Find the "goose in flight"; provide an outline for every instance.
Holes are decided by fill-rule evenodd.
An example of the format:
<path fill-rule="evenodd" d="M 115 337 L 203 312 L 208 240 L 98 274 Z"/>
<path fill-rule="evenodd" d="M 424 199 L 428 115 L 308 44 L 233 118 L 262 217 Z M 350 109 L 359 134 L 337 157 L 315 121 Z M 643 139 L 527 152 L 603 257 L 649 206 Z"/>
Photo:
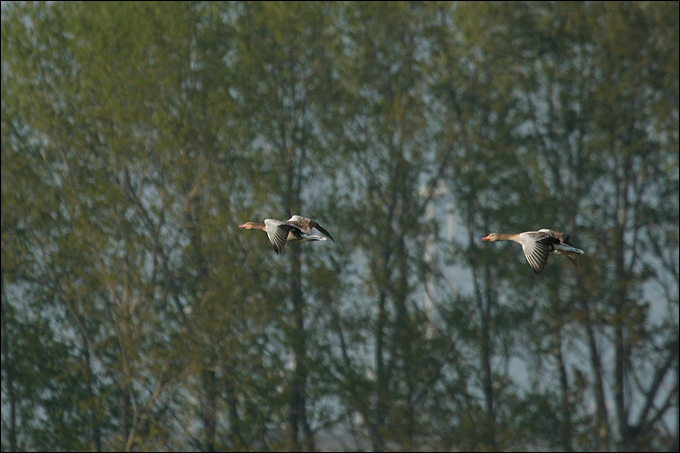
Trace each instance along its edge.
<path fill-rule="evenodd" d="M 300 241 L 323 241 L 329 239 L 334 240 L 328 232 L 316 222 L 310 219 L 297 215 L 293 215 L 289 220 L 283 221 L 272 219 L 265 219 L 264 223 L 248 222 L 244 223 L 239 227 L 248 230 L 259 230 L 266 231 L 270 241 L 274 247 L 275 252 L 278 254 L 282 253 L 287 242 Z M 324 236 L 317 235 L 312 232 L 313 227 L 321 232 Z"/>
<path fill-rule="evenodd" d="M 521 245 L 526 258 L 529 264 L 536 274 L 541 274 L 548 260 L 550 254 L 557 254 L 566 255 L 576 266 L 580 263 L 578 256 L 585 253 L 568 242 L 570 237 L 566 237 L 561 233 L 553 230 L 545 229 L 540 230 L 511 234 L 505 234 L 493 233 L 481 239 L 484 241 L 492 242 L 501 241 L 513 241 Z"/>

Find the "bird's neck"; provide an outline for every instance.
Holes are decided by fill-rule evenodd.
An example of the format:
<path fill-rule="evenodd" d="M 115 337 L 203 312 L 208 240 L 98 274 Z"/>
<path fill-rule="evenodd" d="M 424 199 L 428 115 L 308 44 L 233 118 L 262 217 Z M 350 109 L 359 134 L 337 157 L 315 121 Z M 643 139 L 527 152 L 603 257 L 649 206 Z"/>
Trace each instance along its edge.
<path fill-rule="evenodd" d="M 519 234 L 515 233 L 513 234 L 498 234 L 498 241 L 511 241 L 519 243 L 521 243 L 519 236 Z"/>

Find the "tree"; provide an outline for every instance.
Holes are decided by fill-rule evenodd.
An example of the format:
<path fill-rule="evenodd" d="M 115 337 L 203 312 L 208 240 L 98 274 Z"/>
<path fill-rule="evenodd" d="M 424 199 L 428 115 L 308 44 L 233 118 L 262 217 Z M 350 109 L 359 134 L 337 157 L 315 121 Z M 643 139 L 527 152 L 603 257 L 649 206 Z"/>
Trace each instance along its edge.
<path fill-rule="evenodd" d="M 577 273 L 560 276 L 560 286 L 544 286 L 545 299 L 531 297 L 545 282 L 528 281 L 512 275 L 491 277 L 496 288 L 506 279 L 526 295 L 512 302 L 523 304 L 538 318 L 532 323 L 540 334 L 526 339 L 536 343 L 535 356 L 555 364 L 561 396 L 559 426 L 554 426 L 563 449 L 577 448 L 574 443 L 593 442 L 588 448 L 608 449 L 617 437 L 623 449 L 634 448 L 637 428 L 627 432 L 632 402 L 625 395 L 633 380 L 639 383 L 644 407 L 650 408 L 660 401 L 659 418 L 671 408 L 675 390 L 660 395 L 659 379 L 670 381 L 670 365 L 676 361 L 672 329 L 655 341 L 666 354 L 647 371 L 655 378 L 630 377 L 631 338 L 641 338 L 630 332 L 649 322 L 645 313 L 654 302 L 641 295 L 642 287 L 652 281 L 674 279 L 673 258 L 649 259 L 667 264 L 644 270 L 639 261 L 649 229 L 677 228 L 676 214 L 663 218 L 653 206 L 673 196 L 667 189 L 677 185 L 677 174 L 668 171 L 678 165 L 668 152 L 675 147 L 673 127 L 665 128 L 678 105 L 660 93 L 677 93 L 677 87 L 663 84 L 654 64 L 677 57 L 677 49 L 669 45 L 678 26 L 661 18 L 666 15 L 646 4 L 630 8 L 618 5 L 602 9 L 597 4 L 484 6 L 482 17 L 469 22 L 472 7 L 457 7 L 463 35 L 471 37 L 474 44 L 458 61 L 462 72 L 469 69 L 472 91 L 464 91 L 465 83 L 446 83 L 459 88 L 451 93 L 449 109 L 464 129 L 475 128 L 461 149 L 493 131 L 492 140 L 474 153 L 466 154 L 453 187 L 467 211 L 480 220 L 469 229 L 477 230 L 483 219 L 507 229 L 524 227 L 528 218 L 543 225 L 564 225 L 567 231 L 588 231 L 593 244 L 603 244 L 595 239 L 618 237 L 618 242 L 594 246 L 601 263 L 588 262 L 589 275 Z M 584 385 L 583 369 L 574 364 L 569 374 L 570 350 L 583 346 L 590 358 L 589 378 L 597 404 L 594 423 L 588 427 L 576 425 L 578 407 L 585 403 L 574 389 Z M 605 400 L 608 371 L 615 376 L 618 435 L 612 434 Z M 611 325 L 616 326 L 613 331 L 616 358 L 612 367 L 606 367 L 600 345 Z M 664 130 L 640 129 L 642 124 L 658 124 Z M 488 106 L 487 115 L 463 116 L 470 111 L 479 112 Z M 486 104 L 484 99 L 504 99 L 502 104 Z M 675 312 L 673 298 L 669 298 L 668 313 Z M 585 329 L 585 343 L 574 340 Z M 636 222 L 643 210 L 647 224 Z M 611 218 L 619 227 L 603 227 Z M 650 159 L 650 152 L 665 155 Z M 620 288 L 608 294 L 607 288 Z M 589 240 L 581 234 L 578 241 Z"/>
<path fill-rule="evenodd" d="M 678 450 L 678 3 L 380 3 L 155 2 L 114 4 L 18 2 L 2 6 L 2 447 L 7 450 L 188 450 L 445 449 Z M 563 229 L 585 253 L 579 268 L 555 256 L 541 276 L 534 276 L 517 247 L 479 243 L 485 233 L 544 227 Z M 336 243 L 290 244 L 283 255 L 274 255 L 265 236 L 238 230 L 239 223 L 295 213 L 316 219 L 334 235 Z"/>

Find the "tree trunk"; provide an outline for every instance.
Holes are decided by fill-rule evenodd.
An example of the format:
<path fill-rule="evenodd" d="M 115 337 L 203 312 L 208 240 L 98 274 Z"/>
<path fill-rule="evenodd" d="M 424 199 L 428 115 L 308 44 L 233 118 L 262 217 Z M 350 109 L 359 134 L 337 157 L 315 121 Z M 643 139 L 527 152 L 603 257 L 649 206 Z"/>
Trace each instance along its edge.
<path fill-rule="evenodd" d="M 10 333 L 7 327 L 7 320 L 5 312 L 5 304 L 6 298 L 4 281 L 4 274 L 2 280 L 2 301 L 0 305 L 1 314 L 0 316 L 2 324 L 2 351 L 3 371 L 6 377 L 7 396 L 9 400 L 9 411 L 10 423 L 8 436 L 9 440 L 9 451 L 13 452 L 18 450 L 17 441 L 17 433 L 16 398 L 14 386 L 14 369 L 12 355 L 11 356 L 12 347 L 10 344 Z"/>
<path fill-rule="evenodd" d="M 204 440 L 203 442 L 204 450 L 211 452 L 216 450 L 216 430 L 217 408 L 217 379 L 215 371 L 216 357 L 215 351 L 211 348 L 208 352 L 208 358 L 201 373 L 203 390 L 203 403 L 202 420 L 204 428 Z"/>
<path fill-rule="evenodd" d="M 602 373 L 602 365 L 598 348 L 590 308 L 588 301 L 584 297 L 583 302 L 583 308 L 585 316 L 585 327 L 590 360 L 591 370 L 595 381 L 593 385 L 594 389 L 596 404 L 596 414 L 597 434 L 604 445 L 597 447 L 605 451 L 610 451 L 610 437 L 608 415 L 604 387 L 604 381 Z"/>
<path fill-rule="evenodd" d="M 303 296 L 302 281 L 301 251 L 294 247 L 291 251 L 291 264 L 292 268 L 291 291 L 295 329 L 292 340 L 294 363 L 291 400 L 290 404 L 289 421 L 291 429 L 291 442 L 295 451 L 311 451 L 315 449 L 313 436 L 307 419 L 306 406 L 307 365 L 306 346 L 306 334 L 304 324 L 305 301 Z M 302 432 L 302 440 L 299 439 Z"/>
<path fill-rule="evenodd" d="M 573 451 L 573 447 L 571 443 L 572 432 L 571 411 L 571 407 L 569 399 L 569 389 L 568 378 L 562 350 L 562 337 L 561 326 L 555 326 L 554 337 L 554 343 L 555 353 L 558 365 L 562 412 L 561 429 L 561 448 L 565 451 Z"/>
<path fill-rule="evenodd" d="M 485 264 L 482 270 L 485 274 L 484 283 L 480 283 L 478 276 L 479 268 L 473 270 L 473 284 L 478 311 L 480 318 L 480 340 L 479 344 L 482 375 L 482 388 L 484 396 L 486 419 L 485 423 L 486 427 L 484 433 L 486 437 L 484 442 L 492 451 L 497 450 L 497 443 L 495 427 L 495 398 L 493 386 L 493 375 L 491 367 L 492 347 L 490 319 L 492 315 L 492 301 L 493 295 L 491 285 L 492 280 L 489 265 Z M 468 210 L 468 228 L 470 242 L 473 243 L 472 233 L 474 229 L 474 210 Z"/>
<path fill-rule="evenodd" d="M 86 386 L 88 396 L 90 400 L 89 404 L 90 412 L 90 422 L 92 426 L 92 440 L 95 447 L 95 451 L 102 451 L 101 438 L 101 430 L 99 424 L 99 418 L 97 409 L 99 405 L 94 391 L 93 384 L 92 368 L 91 361 L 90 346 L 85 336 L 81 331 L 82 341 L 82 345 L 87 375 Z"/>

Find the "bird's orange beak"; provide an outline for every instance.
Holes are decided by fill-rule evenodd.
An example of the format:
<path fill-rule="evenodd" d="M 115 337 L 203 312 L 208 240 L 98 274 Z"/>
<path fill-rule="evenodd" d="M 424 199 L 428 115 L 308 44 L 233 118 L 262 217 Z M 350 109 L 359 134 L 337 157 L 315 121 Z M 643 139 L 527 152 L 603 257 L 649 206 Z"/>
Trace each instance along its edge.
<path fill-rule="evenodd" d="M 244 228 L 245 226 L 245 224 L 243 224 L 238 227 L 240 228 Z"/>
<path fill-rule="evenodd" d="M 485 236 L 487 237 L 483 237 L 482 240 L 483 241 L 489 241 L 489 236 Z"/>

